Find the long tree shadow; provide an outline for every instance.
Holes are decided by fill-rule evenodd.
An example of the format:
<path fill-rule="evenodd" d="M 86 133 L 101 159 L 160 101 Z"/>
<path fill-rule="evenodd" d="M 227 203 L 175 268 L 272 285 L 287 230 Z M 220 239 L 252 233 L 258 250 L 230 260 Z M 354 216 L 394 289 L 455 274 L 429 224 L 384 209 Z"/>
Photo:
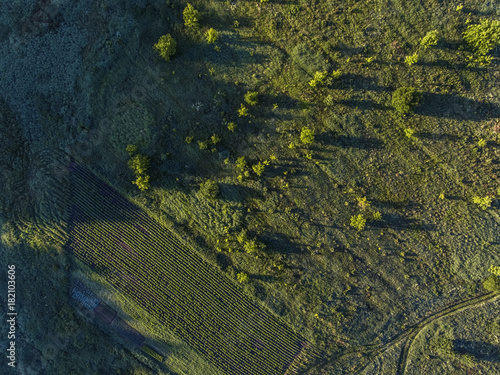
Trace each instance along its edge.
<path fill-rule="evenodd" d="M 500 108 L 494 104 L 486 102 L 478 101 L 450 94 L 446 94 L 424 93 L 421 104 L 415 109 L 415 113 L 421 115 L 425 116 L 440 117 L 461 120 L 479 121 L 500 116 Z"/>
<path fill-rule="evenodd" d="M 454 351 L 460 354 L 468 354 L 473 356 L 479 360 L 497 363 L 500 363 L 500 349 L 498 346 L 488 343 L 480 341 L 462 340 L 453 340 Z"/>
<path fill-rule="evenodd" d="M 332 133 L 324 133 L 317 136 L 316 138 L 319 143 L 324 144 L 346 148 L 354 148 L 366 150 L 382 149 L 384 147 L 384 143 L 380 140 L 376 138 L 372 137 L 367 137 L 348 135 L 332 135 Z"/>
<path fill-rule="evenodd" d="M 373 78 L 360 75 L 356 74 L 349 73 L 341 76 L 341 77 L 336 85 L 340 86 L 343 89 L 367 90 L 371 91 L 380 92 L 392 92 L 393 88 L 385 86 L 378 84 L 377 80 Z"/>
<path fill-rule="evenodd" d="M 460 140 L 460 137 L 457 136 L 452 134 L 442 134 L 427 132 L 420 132 L 416 134 L 417 137 L 426 139 L 433 140 L 447 141 L 456 142 Z"/>
<path fill-rule="evenodd" d="M 348 100 L 343 100 L 337 101 L 337 103 L 351 108 L 355 108 L 365 110 L 375 109 L 386 110 L 390 109 L 391 108 L 387 106 L 379 103 L 377 103 L 371 100 L 366 100 L 346 99 Z"/>
<path fill-rule="evenodd" d="M 399 214 L 394 214 L 384 214 L 382 220 L 378 221 L 371 222 L 369 226 L 376 228 L 391 228 L 397 230 L 405 230 L 428 231 L 434 231 L 436 227 L 434 224 L 427 224 L 422 221 L 417 219 L 407 218 Z"/>
<path fill-rule="evenodd" d="M 266 245 L 265 251 L 271 253 L 283 253 L 298 254 L 302 252 L 301 248 L 292 242 L 290 240 L 287 236 L 281 233 L 271 232 L 267 232 L 259 236 L 263 241 Z"/>

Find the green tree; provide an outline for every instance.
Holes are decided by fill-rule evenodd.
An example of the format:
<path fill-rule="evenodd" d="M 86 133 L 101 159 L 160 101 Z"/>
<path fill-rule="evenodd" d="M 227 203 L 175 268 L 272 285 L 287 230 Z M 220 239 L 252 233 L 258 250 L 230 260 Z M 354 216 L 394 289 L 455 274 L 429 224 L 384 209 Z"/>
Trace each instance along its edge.
<path fill-rule="evenodd" d="M 242 171 L 244 171 L 248 166 L 247 162 L 244 156 L 240 156 L 242 157 L 238 157 L 236 161 L 236 167 L 240 169 Z"/>
<path fill-rule="evenodd" d="M 300 137 L 301 141 L 305 144 L 311 144 L 314 142 L 315 136 L 314 130 L 313 130 L 308 127 L 303 127 L 301 131 Z"/>
<path fill-rule="evenodd" d="M 468 66 L 476 66 L 485 67 L 489 66 L 493 58 L 489 53 L 493 49 L 500 44 L 500 20 L 489 20 L 483 19 L 479 24 L 473 25 L 469 25 L 463 35 L 466 43 L 469 48 L 474 54 L 465 59 L 469 62 Z"/>
<path fill-rule="evenodd" d="M 415 88 L 411 87 L 400 87 L 393 92 L 392 97 L 392 105 L 396 111 L 402 114 L 406 114 L 410 112 L 420 103 L 421 99 L 421 95 Z"/>
<path fill-rule="evenodd" d="M 244 272 L 241 272 L 237 274 L 237 279 L 240 283 L 244 283 L 244 282 L 248 281 L 248 274 Z"/>
<path fill-rule="evenodd" d="M 136 180 L 132 182 L 133 184 L 137 185 L 140 190 L 143 191 L 147 190 L 150 186 L 149 182 L 150 176 L 148 175 L 140 175 L 138 176 L 137 176 Z"/>
<path fill-rule="evenodd" d="M 469 25 L 463 35 L 466 43 L 473 52 L 480 55 L 486 55 L 500 43 L 500 20 L 491 20 L 483 19 L 479 24 L 473 25 Z"/>
<path fill-rule="evenodd" d="M 477 204 L 480 208 L 484 210 L 488 209 L 491 205 L 492 201 L 492 198 L 488 196 L 483 197 L 475 196 L 473 198 L 473 203 Z"/>
<path fill-rule="evenodd" d="M 218 196 L 220 191 L 219 186 L 217 182 L 211 179 L 208 179 L 200 184 L 200 188 L 199 193 L 204 198 L 213 200 L 214 199 Z"/>
<path fill-rule="evenodd" d="M 265 169 L 265 165 L 261 162 L 259 162 L 259 163 L 252 166 L 253 171 L 260 177 L 263 173 Z"/>
<path fill-rule="evenodd" d="M 134 172 L 135 173 L 140 175 L 146 173 L 150 165 L 149 159 L 148 157 L 144 155 L 139 154 L 132 158 L 128 161 L 128 165 Z"/>
<path fill-rule="evenodd" d="M 493 274 L 491 274 L 483 283 L 483 288 L 488 291 L 500 291 L 500 282 L 499 277 Z"/>
<path fill-rule="evenodd" d="M 160 37 L 158 43 L 157 43 L 152 47 L 156 50 L 157 50 L 160 55 L 165 61 L 169 61 L 171 56 L 173 56 L 176 52 L 177 44 L 173 38 L 170 34 L 167 34 Z"/>
<path fill-rule="evenodd" d="M 434 31 L 430 31 L 421 39 L 420 44 L 424 49 L 429 48 L 437 44 L 439 40 L 438 37 L 438 31 L 436 30 L 432 30 Z"/>
<path fill-rule="evenodd" d="M 210 44 L 215 43 L 219 36 L 219 34 L 215 29 L 211 28 L 204 33 L 208 44 Z"/>
<path fill-rule="evenodd" d="M 258 92 L 254 91 L 249 91 L 245 94 L 244 98 L 245 102 L 252 106 L 257 105 L 258 103 Z"/>
<path fill-rule="evenodd" d="M 261 243 L 253 239 L 251 240 L 247 240 L 244 244 L 244 250 L 248 253 L 253 253 L 259 250 L 261 250 L 265 248 L 264 244 Z"/>
<path fill-rule="evenodd" d="M 183 17 L 185 26 L 190 27 L 197 27 L 199 26 L 200 16 L 199 12 L 196 10 L 194 8 L 189 2 L 183 12 Z"/>
<path fill-rule="evenodd" d="M 132 183 L 138 186 L 138 188 L 142 191 L 149 189 L 150 185 L 149 183 L 150 177 L 148 174 L 149 166 L 150 168 L 150 162 L 148 157 L 144 155 L 137 154 L 128 161 L 128 165 L 130 169 L 134 172 L 136 179 Z"/>
<path fill-rule="evenodd" d="M 409 66 L 411 66 L 419 61 L 418 60 L 419 57 L 417 53 L 412 54 L 414 55 L 406 56 L 405 59 L 405 63 Z"/>
<path fill-rule="evenodd" d="M 309 86 L 314 87 L 326 84 L 328 75 L 327 71 L 316 71 L 314 75 L 314 78 L 309 82 Z"/>
<path fill-rule="evenodd" d="M 234 132 L 236 130 L 237 126 L 238 125 L 233 122 L 229 122 L 227 127 L 229 131 L 230 130 L 232 132 Z"/>
<path fill-rule="evenodd" d="M 240 109 L 238 109 L 238 115 L 239 117 L 243 117 L 248 116 L 248 108 L 242 103 L 240 107 Z"/>
<path fill-rule="evenodd" d="M 350 226 L 351 226 L 359 230 L 360 231 L 365 228 L 366 223 L 366 219 L 361 214 L 357 214 L 359 215 L 352 216 L 350 220 Z"/>

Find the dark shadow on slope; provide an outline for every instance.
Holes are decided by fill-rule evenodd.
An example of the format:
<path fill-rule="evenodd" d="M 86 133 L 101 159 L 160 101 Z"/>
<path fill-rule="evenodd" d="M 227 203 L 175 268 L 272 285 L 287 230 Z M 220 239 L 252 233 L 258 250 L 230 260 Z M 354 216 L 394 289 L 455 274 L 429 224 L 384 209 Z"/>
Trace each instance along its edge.
<path fill-rule="evenodd" d="M 349 99 L 347 100 L 341 100 L 336 103 L 352 108 L 360 109 L 365 110 L 377 109 L 382 110 L 387 110 L 392 108 L 385 105 L 377 103 L 371 100 L 363 100 Z"/>
<path fill-rule="evenodd" d="M 442 134 L 427 132 L 420 132 L 416 134 L 417 137 L 431 140 L 446 141 L 456 142 L 460 140 L 460 137 L 457 136 L 452 134 Z"/>
<path fill-rule="evenodd" d="M 419 106 L 415 108 L 415 113 L 419 115 L 446 118 L 460 120 L 479 121 L 500 116 L 500 108 L 492 103 L 482 102 L 450 94 L 444 94 L 424 93 L 423 98 Z"/>
<path fill-rule="evenodd" d="M 324 145 L 330 145 L 345 148 L 354 148 L 368 150 L 381 149 L 384 147 L 384 143 L 380 140 L 376 138 L 372 137 L 368 137 L 347 135 L 334 135 L 330 132 L 326 133 L 323 133 L 315 137 L 318 142 Z"/>
<path fill-rule="evenodd" d="M 392 92 L 393 88 L 386 86 L 379 85 L 375 78 L 367 77 L 356 74 L 353 74 L 349 73 L 341 76 L 339 80 L 334 82 L 333 85 L 335 87 L 340 87 L 346 90 L 350 89 L 361 90 L 365 90 L 379 92 Z"/>
<path fill-rule="evenodd" d="M 391 228 L 397 230 L 405 230 L 428 231 L 434 231 L 436 228 L 436 226 L 432 224 L 426 224 L 421 220 L 406 218 L 399 214 L 384 214 L 382 220 L 370 222 L 369 226 L 376 228 Z"/>
<path fill-rule="evenodd" d="M 290 240 L 287 236 L 281 233 L 271 232 L 267 232 L 258 237 L 266 244 L 265 252 L 274 253 L 284 253 L 297 254 L 302 252 L 301 248 L 292 242 Z"/>
<path fill-rule="evenodd" d="M 480 341 L 462 340 L 453 340 L 454 351 L 459 354 L 468 354 L 474 356 L 478 360 L 491 362 L 498 363 L 500 362 L 500 349 L 498 346 L 488 343 Z"/>

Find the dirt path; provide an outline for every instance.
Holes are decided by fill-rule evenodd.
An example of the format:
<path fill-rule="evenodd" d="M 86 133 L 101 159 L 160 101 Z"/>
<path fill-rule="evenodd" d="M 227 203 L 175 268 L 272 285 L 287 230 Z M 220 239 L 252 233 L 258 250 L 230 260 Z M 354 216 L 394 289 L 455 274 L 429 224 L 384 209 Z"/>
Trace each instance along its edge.
<path fill-rule="evenodd" d="M 484 293 L 455 303 L 433 313 L 429 315 L 399 334 L 387 343 L 380 345 L 373 344 L 358 348 L 354 348 L 344 353 L 339 359 L 355 356 L 362 356 L 368 359 L 368 363 L 364 361 L 354 368 L 350 368 L 350 374 L 360 374 L 381 355 L 396 345 L 404 341 L 399 358 L 396 375 L 404 375 L 406 370 L 408 355 L 413 342 L 420 332 L 430 324 L 438 319 L 446 317 L 465 310 L 469 308 L 478 306 L 484 303 L 493 301 L 500 297 L 500 292 L 493 292 L 489 293 Z"/>

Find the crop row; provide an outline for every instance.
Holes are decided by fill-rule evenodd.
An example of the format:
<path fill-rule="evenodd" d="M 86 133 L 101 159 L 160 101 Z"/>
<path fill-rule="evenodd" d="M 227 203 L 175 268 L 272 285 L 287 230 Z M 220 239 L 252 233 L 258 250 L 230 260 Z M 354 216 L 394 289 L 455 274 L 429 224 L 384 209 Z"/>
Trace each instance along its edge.
<path fill-rule="evenodd" d="M 76 167 L 73 194 L 75 208 L 73 217 L 71 247 L 77 257 L 91 266 L 129 297 L 221 368 L 233 373 L 258 374 L 282 374 L 301 349 L 302 338 L 252 301 L 214 267 L 206 262 L 190 248 L 183 244 L 168 230 L 161 226 L 103 182 L 80 167 Z"/>

